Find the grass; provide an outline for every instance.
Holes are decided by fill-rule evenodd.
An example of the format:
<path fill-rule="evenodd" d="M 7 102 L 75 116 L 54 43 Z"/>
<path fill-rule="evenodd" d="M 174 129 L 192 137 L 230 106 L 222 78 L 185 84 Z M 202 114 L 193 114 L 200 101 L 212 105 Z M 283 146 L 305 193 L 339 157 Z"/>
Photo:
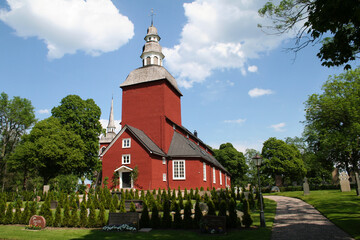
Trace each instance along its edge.
<path fill-rule="evenodd" d="M 266 208 L 265 209 L 265 214 L 267 226 L 266 228 L 258 228 L 229 230 L 227 234 L 223 235 L 216 235 L 200 234 L 198 230 L 153 230 L 149 233 L 111 232 L 104 232 L 99 229 L 89 229 L 67 228 L 49 228 L 39 231 L 24 230 L 26 229 L 23 225 L 0 225 L 0 239 L 27 239 L 31 240 L 40 239 L 62 240 L 71 239 L 120 239 L 124 240 L 131 239 L 139 240 L 146 239 L 153 239 L 158 240 L 167 239 L 172 240 L 185 239 L 190 240 L 194 239 L 199 240 L 204 239 L 208 240 L 209 239 L 246 239 L 251 240 L 259 239 L 270 240 L 271 236 L 271 229 L 275 215 L 276 203 L 268 199 L 265 199 Z M 255 226 L 259 226 L 259 212 L 253 212 L 252 214 Z"/>
<path fill-rule="evenodd" d="M 323 190 L 319 191 L 311 191 L 310 195 L 304 196 L 302 191 L 287 192 L 275 193 L 270 195 L 279 195 L 298 198 L 303 200 L 313 206 L 332 222 L 339 227 L 352 236 L 356 239 L 360 239 L 360 197 L 356 196 L 356 192 L 354 189 L 350 192 L 341 192 L 338 190 Z"/>

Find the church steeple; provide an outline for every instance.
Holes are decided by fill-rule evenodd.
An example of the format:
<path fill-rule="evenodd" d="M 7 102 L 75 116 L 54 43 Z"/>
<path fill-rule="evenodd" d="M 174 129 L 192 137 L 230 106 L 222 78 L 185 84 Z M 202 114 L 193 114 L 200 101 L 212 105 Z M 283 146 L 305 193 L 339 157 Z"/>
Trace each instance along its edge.
<path fill-rule="evenodd" d="M 160 44 L 159 43 L 160 39 L 161 39 L 157 32 L 157 28 L 153 26 L 153 21 L 152 19 L 151 26 L 147 29 L 147 33 L 144 39 L 146 42 L 143 48 L 143 51 L 140 57 L 142 59 L 143 65 L 143 66 L 154 65 L 162 66 L 163 64 L 163 60 L 165 57 L 162 52 L 162 48 Z"/>
<path fill-rule="evenodd" d="M 112 99 L 110 113 L 108 126 L 107 127 L 107 136 L 110 132 L 111 135 L 111 133 L 115 134 L 115 129 L 116 129 L 114 120 L 113 107 L 113 97 Z"/>

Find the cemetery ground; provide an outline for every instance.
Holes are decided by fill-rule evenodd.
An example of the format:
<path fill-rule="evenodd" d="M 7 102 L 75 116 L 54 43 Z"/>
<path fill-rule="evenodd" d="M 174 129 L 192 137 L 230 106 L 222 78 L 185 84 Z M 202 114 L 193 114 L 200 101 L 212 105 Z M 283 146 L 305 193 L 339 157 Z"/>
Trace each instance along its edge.
<path fill-rule="evenodd" d="M 251 215 L 254 221 L 252 227 L 248 229 L 244 228 L 234 229 L 229 229 L 226 234 L 204 234 L 200 233 L 199 229 L 185 230 L 154 229 L 151 231 L 146 233 L 142 232 L 106 232 L 101 230 L 101 228 L 60 228 L 48 227 L 40 231 L 34 230 L 25 230 L 25 225 L 0 225 L 0 239 L 49 239 L 53 240 L 74 239 L 125 239 L 160 239 L 185 239 L 189 240 L 196 239 L 237 239 L 271 239 L 271 230 L 275 215 L 276 206 L 276 202 L 264 198 L 266 207 L 265 210 L 265 214 L 267 226 L 266 228 L 259 228 L 260 222 L 258 211 L 252 211 Z"/>
<path fill-rule="evenodd" d="M 278 195 L 290 197 L 298 198 L 308 203 L 313 206 L 327 218 L 336 225 L 356 239 L 360 239 L 360 197 L 356 196 L 356 191 L 354 190 L 347 192 L 342 192 L 338 190 L 325 190 L 311 191 L 310 189 L 310 195 L 305 195 L 304 197 L 303 191 L 285 192 L 273 193 L 269 195 Z"/>

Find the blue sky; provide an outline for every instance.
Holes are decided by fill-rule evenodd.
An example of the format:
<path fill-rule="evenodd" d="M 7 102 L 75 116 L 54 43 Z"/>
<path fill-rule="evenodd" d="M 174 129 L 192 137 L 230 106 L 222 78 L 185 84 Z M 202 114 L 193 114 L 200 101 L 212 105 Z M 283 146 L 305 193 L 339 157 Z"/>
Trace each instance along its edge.
<path fill-rule="evenodd" d="M 0 0 L 0 75 L 1 89 L 11 97 L 18 96 L 31 100 L 39 120 L 49 117 L 51 108 L 58 106 L 61 99 L 69 94 L 78 94 L 82 99 L 92 98 L 102 110 L 102 122 L 106 124 L 109 114 L 112 94 L 114 98 L 114 113 L 117 120 L 121 120 L 121 90 L 119 86 L 131 71 L 141 66 L 140 57 L 146 32 L 151 23 L 150 11 L 153 7 L 155 13 L 154 24 L 157 28 L 165 56 L 164 66 L 177 80 L 183 94 L 182 101 L 182 124 L 191 131 L 196 130 L 203 141 L 213 147 L 218 148 L 221 143 L 231 142 L 240 152 L 250 147 L 261 150 L 263 142 L 272 137 L 282 138 L 300 136 L 303 130 L 304 110 L 304 103 L 309 95 L 321 91 L 321 86 L 329 76 L 343 72 L 342 67 L 330 68 L 322 67 L 316 56 L 319 45 L 308 47 L 299 52 L 294 60 L 294 54 L 284 50 L 294 45 L 292 32 L 282 36 L 268 35 L 256 27 L 258 23 L 267 24 L 267 20 L 259 17 L 256 12 L 266 1 L 241 0 L 204 0 L 186 1 L 140 0 L 134 1 L 104 0 Z"/>

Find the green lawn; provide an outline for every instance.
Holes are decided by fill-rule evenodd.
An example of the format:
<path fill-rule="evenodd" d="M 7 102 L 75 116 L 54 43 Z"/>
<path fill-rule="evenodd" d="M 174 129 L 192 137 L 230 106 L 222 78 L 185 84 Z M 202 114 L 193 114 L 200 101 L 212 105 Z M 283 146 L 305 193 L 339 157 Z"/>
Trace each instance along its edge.
<path fill-rule="evenodd" d="M 356 193 L 355 189 L 350 192 L 341 192 L 338 190 L 323 190 L 319 191 L 311 191 L 310 195 L 304 196 L 302 191 L 289 192 L 275 193 L 270 195 L 279 195 L 291 197 L 299 198 L 312 205 L 331 221 L 339 227 L 351 235 L 356 239 L 360 239 L 360 197 L 356 197 Z"/>
<path fill-rule="evenodd" d="M 273 201 L 266 199 L 265 200 L 266 207 L 265 212 L 267 227 L 263 229 L 254 228 L 247 230 L 243 229 L 235 230 L 230 230 L 226 235 L 215 235 L 201 234 L 196 230 L 154 230 L 148 233 L 110 232 L 104 232 L 98 229 L 87 229 L 65 228 L 58 229 L 56 228 L 49 228 L 39 231 L 35 231 L 25 230 L 25 226 L 15 225 L 0 225 L 0 239 L 42 239 L 60 240 L 71 239 L 120 239 L 124 240 L 131 239 L 172 239 L 176 240 L 183 239 L 189 240 L 196 239 L 251 239 L 262 239 L 269 240 L 271 236 L 271 229 L 275 215 L 276 203 Z M 254 225 L 259 226 L 259 212 L 253 212 Z"/>

